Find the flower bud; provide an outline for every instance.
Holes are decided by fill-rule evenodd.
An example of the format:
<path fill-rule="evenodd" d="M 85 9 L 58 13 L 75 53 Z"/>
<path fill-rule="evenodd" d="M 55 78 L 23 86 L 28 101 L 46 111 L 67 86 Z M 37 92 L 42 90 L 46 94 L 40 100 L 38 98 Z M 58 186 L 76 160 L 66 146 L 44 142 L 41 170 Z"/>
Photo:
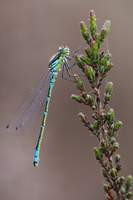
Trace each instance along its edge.
<path fill-rule="evenodd" d="M 126 199 L 131 199 L 132 195 L 132 192 L 128 192 L 126 196 L 128 198 Z"/>
<path fill-rule="evenodd" d="M 110 186 L 106 184 L 103 185 L 103 189 L 106 193 L 110 188 Z"/>
<path fill-rule="evenodd" d="M 125 180 L 125 176 L 124 178 L 123 176 L 118 179 L 119 186 L 122 186 Z"/>
<path fill-rule="evenodd" d="M 110 96 L 111 95 L 107 94 L 105 96 L 105 101 L 106 103 L 110 101 Z"/>
<path fill-rule="evenodd" d="M 80 119 L 83 123 L 85 123 L 89 120 L 88 119 L 81 111 L 78 115 Z"/>
<path fill-rule="evenodd" d="M 111 144 L 113 145 L 116 141 L 116 139 L 115 138 L 111 138 Z"/>
<path fill-rule="evenodd" d="M 107 94 L 111 95 L 113 88 L 113 83 L 112 82 L 108 82 L 105 88 L 105 94 Z"/>
<path fill-rule="evenodd" d="M 96 146 L 94 149 L 94 154 L 96 159 L 100 161 L 102 161 L 102 157 L 103 157 L 100 151 Z"/>
<path fill-rule="evenodd" d="M 114 121 L 114 110 L 112 109 L 111 108 L 107 114 L 106 119 L 107 119 L 107 123 L 110 125 L 112 125 Z"/>
<path fill-rule="evenodd" d="M 130 174 L 127 178 L 126 183 L 126 191 L 129 191 L 132 186 L 132 176 Z"/>
<path fill-rule="evenodd" d="M 104 40 L 106 37 L 110 29 L 111 23 L 108 19 L 104 24 L 100 33 L 100 39 L 99 39 L 101 43 L 105 41 Z"/>
<path fill-rule="evenodd" d="M 117 149 L 119 149 L 119 143 L 117 142 L 115 142 L 113 146 L 114 153 L 116 150 Z"/>
<path fill-rule="evenodd" d="M 120 162 L 120 155 L 118 154 L 116 155 L 115 156 L 115 162 L 117 166 Z"/>
<path fill-rule="evenodd" d="M 126 193 L 126 191 L 124 187 L 123 186 L 120 190 L 120 194 L 122 195 Z"/>
<path fill-rule="evenodd" d="M 104 72 L 106 73 L 112 69 L 114 65 L 112 64 L 114 63 L 111 63 L 104 68 Z"/>
<path fill-rule="evenodd" d="M 92 37 L 94 36 L 97 30 L 96 19 L 95 13 L 93 9 L 92 11 L 91 9 L 89 18 L 90 26 L 90 30 Z"/>
<path fill-rule="evenodd" d="M 104 65 L 110 60 L 111 56 L 110 52 L 109 54 L 108 52 L 100 62 L 99 64 L 100 66 Z"/>
<path fill-rule="evenodd" d="M 113 168 L 113 170 L 112 168 L 110 173 L 114 179 L 117 175 L 117 170 Z"/>
<path fill-rule="evenodd" d="M 71 97 L 73 100 L 79 103 L 84 103 L 84 99 L 77 95 L 73 94 L 72 93 Z"/>
<path fill-rule="evenodd" d="M 122 126 L 122 122 L 120 121 L 118 121 L 115 125 L 113 129 L 113 131 L 115 131 L 120 130 L 118 129 Z"/>

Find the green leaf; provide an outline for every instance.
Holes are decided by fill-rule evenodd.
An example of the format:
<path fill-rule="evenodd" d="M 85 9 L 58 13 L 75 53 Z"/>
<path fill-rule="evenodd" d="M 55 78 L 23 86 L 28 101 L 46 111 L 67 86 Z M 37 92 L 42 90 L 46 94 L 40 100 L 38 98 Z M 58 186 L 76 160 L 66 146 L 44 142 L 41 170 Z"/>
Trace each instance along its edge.
<path fill-rule="evenodd" d="M 98 50 L 100 47 L 100 39 L 99 41 L 100 37 L 100 34 L 99 33 L 95 33 L 95 36 L 92 38 L 97 42 Z"/>
<path fill-rule="evenodd" d="M 96 119 L 94 120 L 99 120 L 99 117 L 94 113 L 92 116 L 92 118 Z"/>
<path fill-rule="evenodd" d="M 103 79 L 104 78 L 108 75 L 105 73 L 103 73 L 99 76 L 101 76 L 100 81 L 101 83 Z"/>
<path fill-rule="evenodd" d="M 110 200 L 111 199 L 110 196 L 106 195 L 106 200 Z"/>
<path fill-rule="evenodd" d="M 75 84 L 80 93 L 85 92 L 85 88 L 83 82 L 82 82 L 77 74 L 75 74 L 73 75 Z"/>
<path fill-rule="evenodd" d="M 92 40 L 91 43 L 92 56 L 95 64 L 99 63 L 98 62 L 98 46 L 96 41 L 94 40 Z"/>
<path fill-rule="evenodd" d="M 101 141 L 101 146 L 104 147 L 106 146 L 106 143 L 104 139 L 102 140 Z"/>
<path fill-rule="evenodd" d="M 87 65 L 92 66 L 93 66 L 93 62 L 87 57 L 83 55 L 79 57 L 82 59 L 80 60 L 84 61 Z"/>
<path fill-rule="evenodd" d="M 94 102 L 93 97 L 91 95 L 87 94 L 87 100 L 88 104 L 92 107 Z"/>
<path fill-rule="evenodd" d="M 92 125 L 91 124 L 89 130 L 95 134 L 94 130 L 94 126 Z"/>
<path fill-rule="evenodd" d="M 87 57 L 91 59 L 92 55 L 92 53 L 90 49 L 89 48 L 85 48 L 85 52 L 87 56 Z"/>
<path fill-rule="evenodd" d="M 106 119 L 106 114 L 104 113 L 103 112 L 100 116 L 101 120 L 105 121 Z"/>
<path fill-rule="evenodd" d="M 94 121 L 94 130 L 98 130 L 99 128 L 99 122 L 98 121 Z"/>
<path fill-rule="evenodd" d="M 80 24 L 80 30 L 83 37 L 86 41 L 89 45 L 90 43 L 90 35 L 88 31 L 88 27 L 87 29 L 85 22 L 81 21 Z"/>
<path fill-rule="evenodd" d="M 103 168 L 102 173 L 105 178 L 108 178 L 108 174 L 107 173 Z"/>
<path fill-rule="evenodd" d="M 83 59 L 82 61 L 79 55 L 77 55 L 76 57 L 75 55 L 75 59 L 77 63 L 77 64 L 81 70 L 82 71 L 84 72 L 84 67 L 85 65 Z"/>
<path fill-rule="evenodd" d="M 87 97 L 87 93 L 86 92 L 82 92 L 82 96 L 85 100 Z"/>
<path fill-rule="evenodd" d="M 88 66 L 85 66 L 85 73 L 89 80 L 91 84 L 95 82 L 95 75 L 93 70 L 92 67 Z"/>

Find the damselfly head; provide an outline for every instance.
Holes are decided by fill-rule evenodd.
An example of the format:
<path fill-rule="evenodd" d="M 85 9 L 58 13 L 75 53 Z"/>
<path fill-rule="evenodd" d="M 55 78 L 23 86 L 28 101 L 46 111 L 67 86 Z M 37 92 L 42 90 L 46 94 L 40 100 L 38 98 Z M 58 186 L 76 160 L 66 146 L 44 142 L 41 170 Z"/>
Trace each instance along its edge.
<path fill-rule="evenodd" d="M 71 52 L 70 51 L 68 47 L 64 45 L 65 46 L 59 47 L 59 49 L 60 53 L 64 54 L 68 54 L 67 55 Z"/>

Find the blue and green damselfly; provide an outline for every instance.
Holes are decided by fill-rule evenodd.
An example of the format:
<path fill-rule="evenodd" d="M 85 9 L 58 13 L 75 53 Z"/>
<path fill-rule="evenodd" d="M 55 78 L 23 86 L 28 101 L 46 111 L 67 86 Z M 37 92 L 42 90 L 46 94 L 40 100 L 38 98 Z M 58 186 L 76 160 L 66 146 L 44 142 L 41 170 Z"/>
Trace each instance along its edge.
<path fill-rule="evenodd" d="M 59 48 L 59 52 L 50 59 L 48 67 L 44 72 L 29 95 L 28 96 L 20 106 L 15 114 L 11 119 L 6 127 L 7 131 L 11 134 L 13 134 L 17 132 L 21 132 L 23 133 L 27 132 L 34 122 L 37 116 L 38 115 L 44 101 L 46 93 L 47 93 L 47 84 L 49 80 L 49 87 L 45 106 L 43 118 L 40 132 L 35 150 L 34 158 L 33 163 L 34 166 L 38 166 L 39 160 L 39 156 L 41 143 L 45 126 L 46 122 L 46 119 L 48 111 L 49 101 L 50 103 L 51 92 L 59 70 L 62 64 L 63 68 L 62 71 L 62 75 L 63 79 L 64 69 L 66 68 L 68 75 L 71 76 L 69 70 L 73 65 L 70 67 L 67 61 L 67 60 L 71 60 L 75 57 L 76 53 L 75 53 L 73 57 L 68 56 L 69 54 L 69 48 L 65 46 Z"/>

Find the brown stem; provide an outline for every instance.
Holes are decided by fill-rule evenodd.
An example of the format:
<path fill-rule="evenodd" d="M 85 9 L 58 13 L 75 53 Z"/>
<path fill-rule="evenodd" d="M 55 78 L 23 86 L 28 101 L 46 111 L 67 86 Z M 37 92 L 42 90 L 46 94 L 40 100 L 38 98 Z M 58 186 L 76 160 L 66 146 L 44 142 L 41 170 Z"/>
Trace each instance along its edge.
<path fill-rule="evenodd" d="M 110 156 L 109 159 L 110 168 L 112 169 L 114 166 L 112 156 Z"/>
<path fill-rule="evenodd" d="M 95 90 L 94 88 L 95 92 L 95 93 L 97 97 L 96 99 L 97 103 L 97 113 L 99 117 L 101 113 L 100 102 L 101 104 L 100 99 L 100 91 L 98 86 L 99 84 L 99 74 L 97 71 L 95 74 Z"/>

